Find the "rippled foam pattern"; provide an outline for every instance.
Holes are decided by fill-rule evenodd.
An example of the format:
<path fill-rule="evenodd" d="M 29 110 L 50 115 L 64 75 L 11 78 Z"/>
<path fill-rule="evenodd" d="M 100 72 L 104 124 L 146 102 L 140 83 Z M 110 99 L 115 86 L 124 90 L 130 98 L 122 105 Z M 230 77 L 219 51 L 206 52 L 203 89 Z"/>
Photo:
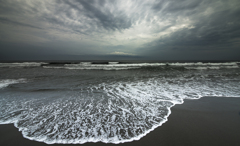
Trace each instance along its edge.
<path fill-rule="evenodd" d="M 170 108 L 176 104 L 182 104 L 184 99 L 197 99 L 203 96 L 217 96 L 240 97 L 240 84 L 239 69 L 228 69 L 228 71 L 196 71 L 188 70 L 186 71 L 169 69 L 148 71 L 152 69 L 143 69 L 140 70 L 116 72 L 101 71 L 93 74 L 108 74 L 105 76 L 97 77 L 92 79 L 90 72 L 86 72 L 87 76 L 79 75 L 79 72 L 62 71 L 61 77 L 50 76 L 50 75 L 36 77 L 40 71 L 28 77 L 28 81 L 20 84 L 16 82 L 10 86 L 6 86 L 0 89 L 0 124 L 12 123 L 21 130 L 24 137 L 33 140 L 44 142 L 49 144 L 58 143 L 78 143 L 93 142 L 118 143 L 127 142 L 139 139 L 166 121 L 170 113 Z M 65 83 L 72 88 L 65 87 L 66 91 L 61 91 Z M 40 69 L 46 74 L 52 70 Z M 47 82 L 51 78 L 51 86 Z"/>

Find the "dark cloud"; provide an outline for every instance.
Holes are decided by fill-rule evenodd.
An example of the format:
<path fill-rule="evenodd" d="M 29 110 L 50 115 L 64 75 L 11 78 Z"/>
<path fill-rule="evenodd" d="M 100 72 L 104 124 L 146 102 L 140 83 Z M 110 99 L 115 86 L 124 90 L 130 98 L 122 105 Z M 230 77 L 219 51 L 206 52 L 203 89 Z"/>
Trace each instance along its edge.
<path fill-rule="evenodd" d="M 51 53 L 53 57 L 56 52 L 63 54 L 75 54 L 80 55 L 87 54 L 93 58 L 99 55 L 103 58 L 114 58 L 114 56 L 109 57 L 108 55 L 114 52 L 122 54 L 132 54 L 139 56 L 147 57 L 151 59 L 160 59 L 164 58 L 168 60 L 175 59 L 194 59 L 194 56 L 198 55 L 200 60 L 210 58 L 216 53 L 215 59 L 228 58 L 240 58 L 240 47 L 240 0 L 147 0 L 149 1 L 141 0 L 123 0 L 119 1 L 113 0 L 51 0 L 41 0 L 30 1 L 24 0 L 20 1 L 10 0 L 6 1 L 0 0 L 0 54 L 7 54 L 3 57 L 7 58 L 12 55 L 8 50 L 18 52 L 25 51 L 25 53 L 17 53 L 13 58 L 20 56 L 23 58 L 29 56 L 36 56 L 42 52 L 42 56 Z M 19 44 L 17 45 L 8 45 L 10 44 Z"/>
<path fill-rule="evenodd" d="M 81 0 L 81 1 L 77 1 L 74 3 L 73 3 L 70 1 L 63 1 L 64 3 L 68 5 L 73 9 L 77 10 L 80 13 L 84 13 L 85 15 L 86 16 L 96 23 L 98 27 L 99 26 L 102 27 L 108 30 L 117 30 L 121 31 L 122 29 L 126 29 L 132 26 L 130 17 L 129 20 L 126 15 L 123 12 L 119 11 L 115 12 L 114 14 L 109 11 L 111 10 L 107 9 L 103 9 L 106 4 L 107 6 L 106 1 L 83 0 Z M 108 4 L 114 4 L 114 1 L 108 1 Z M 81 7 L 77 4 L 79 4 L 84 8 L 79 8 Z"/>
<path fill-rule="evenodd" d="M 195 28 L 187 30 L 185 29 L 179 31 L 171 35 L 171 39 L 168 39 L 174 41 L 176 45 L 184 45 L 185 47 L 189 45 L 194 46 L 205 46 L 209 45 L 214 46 L 230 45 L 236 38 L 240 38 L 240 20 L 237 14 L 239 14 L 240 16 L 239 10 L 235 11 L 223 11 L 216 13 L 213 14 L 207 18 L 204 18 L 199 21 L 195 24 Z"/>
<path fill-rule="evenodd" d="M 175 18 L 184 16 L 188 16 L 189 19 L 192 20 L 192 27 L 182 28 L 165 36 L 163 36 L 156 40 L 146 44 L 140 49 L 143 53 L 141 54 L 147 54 L 155 56 L 163 56 L 168 54 L 169 58 L 180 58 L 175 55 L 172 54 L 178 53 L 182 58 L 189 58 L 188 54 L 194 54 L 194 52 L 204 58 L 203 55 L 214 58 L 224 58 L 224 53 L 228 57 L 232 55 L 235 59 L 240 56 L 235 53 L 239 52 L 240 28 L 240 8 L 233 7 L 229 7 L 227 2 L 219 1 L 221 4 L 215 7 L 216 3 L 213 3 L 213 1 L 205 2 L 207 1 L 201 1 L 197 2 L 184 0 L 174 4 L 171 2 L 166 5 L 167 1 L 162 1 L 153 7 L 151 7 L 155 10 L 163 10 L 163 6 L 165 12 L 168 12 L 175 16 Z M 184 13 L 185 10 L 190 10 L 188 11 L 194 12 L 198 11 L 200 14 L 193 13 L 189 16 L 188 13 Z M 214 52 L 217 56 L 211 56 L 209 52 Z M 212 10 L 208 13 L 208 9 Z M 179 11 L 176 15 L 175 11 Z M 204 15 L 201 13 L 206 13 Z"/>
<path fill-rule="evenodd" d="M 0 23 L 4 23 L 16 26 L 20 26 L 33 28 L 38 29 L 42 29 L 42 28 L 28 24 L 23 23 L 11 20 L 7 18 L 1 18 L 0 16 Z"/>

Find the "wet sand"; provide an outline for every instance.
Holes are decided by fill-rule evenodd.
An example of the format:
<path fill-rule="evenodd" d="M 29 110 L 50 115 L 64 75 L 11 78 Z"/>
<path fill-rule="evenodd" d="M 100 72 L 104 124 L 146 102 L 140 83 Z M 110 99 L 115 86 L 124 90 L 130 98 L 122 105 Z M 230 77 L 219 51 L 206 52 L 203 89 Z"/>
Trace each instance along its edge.
<path fill-rule="evenodd" d="M 117 144 L 120 146 L 131 146 L 129 145 L 141 146 L 152 145 L 171 146 L 227 146 L 225 145 L 238 146 L 240 143 L 240 98 L 210 97 L 204 97 L 198 100 L 185 100 L 185 103 L 180 105 L 176 105 L 171 109 L 172 113 L 168 118 L 168 121 L 138 141 L 128 142 L 130 143 Z M 31 146 L 33 145 L 38 146 L 46 146 L 47 144 L 40 142 L 33 141 L 23 138 L 22 134 L 11 123 L 7 125 L 0 125 L 0 146 Z M 114 145 L 116 144 L 93 143 L 87 143 L 83 144 L 77 144 L 75 145 L 98 146 L 103 146 L 101 145 L 110 146 Z M 51 146 L 68 146 L 72 144 L 54 144 Z"/>

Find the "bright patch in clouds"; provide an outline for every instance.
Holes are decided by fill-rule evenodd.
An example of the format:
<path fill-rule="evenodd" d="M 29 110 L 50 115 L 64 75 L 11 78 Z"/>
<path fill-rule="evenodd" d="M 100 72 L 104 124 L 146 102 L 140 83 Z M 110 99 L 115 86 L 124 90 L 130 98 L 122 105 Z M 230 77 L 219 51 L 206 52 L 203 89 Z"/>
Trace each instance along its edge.
<path fill-rule="evenodd" d="M 123 55 L 136 56 L 134 54 L 121 52 L 113 52 L 108 54 L 115 55 Z"/>
<path fill-rule="evenodd" d="M 60 54 L 81 55 L 100 55 L 105 54 L 120 55 L 145 56 L 151 58 L 161 58 L 161 56 L 167 57 L 167 60 L 176 59 L 176 51 L 182 49 L 191 50 L 196 49 L 202 53 L 202 57 L 209 55 L 204 53 L 206 49 L 215 50 L 224 49 L 228 51 L 218 51 L 224 56 L 229 52 L 229 56 L 233 55 L 240 54 L 239 45 L 240 33 L 240 21 L 239 17 L 240 13 L 240 0 L 230 0 L 226 1 L 220 0 L 183 0 L 179 1 L 175 0 L 50 0 L 20 0 L 7 0 L 0 2 L 0 44 L 0 48 L 9 48 L 7 49 L 0 49 L 0 53 L 4 56 L 12 55 L 14 51 L 24 52 L 30 56 L 39 55 L 38 51 L 44 54 L 56 54 L 56 52 Z M 189 53 L 180 51 L 184 54 L 180 57 L 187 59 L 193 55 L 185 55 Z M 21 51 L 20 48 L 26 49 Z M 196 52 L 195 55 L 201 54 Z M 121 48 L 115 46 L 123 46 Z M 214 56 L 218 56 L 215 52 Z"/>

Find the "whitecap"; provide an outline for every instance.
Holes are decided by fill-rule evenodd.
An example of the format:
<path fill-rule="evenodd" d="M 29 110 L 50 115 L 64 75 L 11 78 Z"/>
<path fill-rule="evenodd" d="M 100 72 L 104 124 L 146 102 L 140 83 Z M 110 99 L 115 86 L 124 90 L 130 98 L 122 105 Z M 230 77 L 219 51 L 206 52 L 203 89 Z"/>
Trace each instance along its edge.
<path fill-rule="evenodd" d="M 27 82 L 26 81 L 26 79 L 22 78 L 20 79 L 6 79 L 0 80 L 0 89 L 8 86 L 12 84 L 23 83 Z"/>
<path fill-rule="evenodd" d="M 38 67 L 42 65 L 42 64 L 46 64 L 48 63 L 40 62 L 23 62 L 19 63 L 18 62 L 14 63 L 0 63 L 0 67 L 7 67 L 12 68 L 19 67 L 17 68 L 24 67 Z"/>

